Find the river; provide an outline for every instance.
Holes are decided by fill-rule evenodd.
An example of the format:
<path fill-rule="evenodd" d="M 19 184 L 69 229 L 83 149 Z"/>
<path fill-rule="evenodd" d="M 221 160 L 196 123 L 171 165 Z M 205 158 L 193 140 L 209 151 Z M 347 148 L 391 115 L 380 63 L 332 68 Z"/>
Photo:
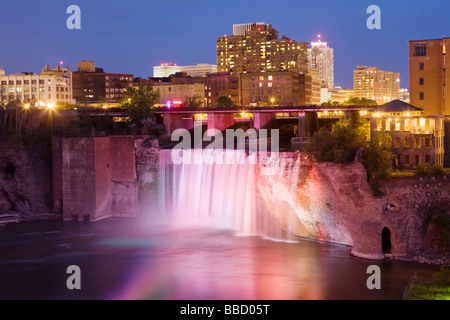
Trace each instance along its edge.
<path fill-rule="evenodd" d="M 232 231 L 208 228 L 176 229 L 158 225 L 150 225 L 140 219 L 110 219 L 98 222 L 34 221 L 0 227 L 0 299 L 102 299 L 127 300 L 132 299 L 169 300 L 239 300 L 370 299 L 401 299 L 404 291 L 415 271 L 421 280 L 430 280 L 437 268 L 426 264 L 394 260 L 372 261 L 350 256 L 351 247 L 300 239 L 296 242 L 273 241 L 251 236 L 236 236 Z M 378 265 L 381 269 L 381 289 L 369 290 L 366 285 L 367 269 L 371 265 Z M 68 278 L 67 267 L 75 264 L 80 268 L 81 290 L 68 290 L 66 283 Z"/>

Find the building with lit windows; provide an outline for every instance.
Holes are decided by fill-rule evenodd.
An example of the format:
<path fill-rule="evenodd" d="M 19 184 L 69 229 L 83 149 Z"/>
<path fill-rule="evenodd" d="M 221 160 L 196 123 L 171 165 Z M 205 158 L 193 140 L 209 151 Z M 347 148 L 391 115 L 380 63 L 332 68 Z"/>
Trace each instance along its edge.
<path fill-rule="evenodd" d="M 245 73 L 240 74 L 240 93 L 243 106 L 304 106 L 311 103 L 312 98 L 311 94 L 311 76 L 294 72 L 271 72 Z"/>
<path fill-rule="evenodd" d="M 164 106 L 180 106 L 185 104 L 187 98 L 191 98 L 195 96 L 202 100 L 202 104 L 198 107 L 205 107 L 207 102 L 205 95 L 205 90 L 204 85 L 199 83 L 185 84 L 176 84 L 164 82 L 160 82 L 153 85 L 153 90 L 157 91 L 160 95 L 159 100 L 155 105 Z"/>
<path fill-rule="evenodd" d="M 392 144 L 391 151 L 395 156 L 394 163 L 394 167 L 412 169 L 422 163 L 427 163 L 444 165 L 445 144 L 444 140 L 445 130 L 445 120 L 444 116 L 426 116 L 423 109 L 415 107 L 399 100 L 394 100 L 373 110 L 371 121 L 371 131 L 373 135 L 376 131 L 388 133 L 392 139 Z"/>
<path fill-rule="evenodd" d="M 169 76 L 181 71 L 181 67 L 171 63 L 161 63 L 161 65 L 159 66 L 154 66 L 153 69 L 153 77 L 161 78 L 164 77 L 169 77 Z"/>
<path fill-rule="evenodd" d="M 163 85 L 184 85 L 199 84 L 203 85 L 204 94 L 201 95 L 205 97 L 206 107 L 214 107 L 218 106 L 218 100 L 222 95 L 230 98 L 234 105 L 240 105 L 239 76 L 231 74 L 227 72 L 223 72 L 209 73 L 201 77 L 194 77 L 188 76 L 186 72 L 179 72 L 169 77 L 159 78 L 150 78 L 147 80 L 140 80 L 134 84 L 136 86 L 141 82 L 151 86 L 157 87 Z"/>
<path fill-rule="evenodd" d="M 58 65 L 53 71 L 47 64 L 40 74 L 35 74 L 31 72 L 25 72 L 6 76 L 4 69 L 0 70 L 0 103 L 3 104 L 15 100 L 32 103 L 39 105 L 52 105 L 60 102 L 65 103 L 74 103 L 72 92 L 72 72 L 66 68 L 62 68 Z"/>
<path fill-rule="evenodd" d="M 186 72 L 187 76 L 194 77 L 203 77 L 207 76 L 207 74 L 219 72 L 218 71 L 217 65 L 209 64 L 197 64 L 195 65 L 181 66 L 181 72 Z"/>
<path fill-rule="evenodd" d="M 448 84 L 450 80 L 450 76 L 447 67 L 450 62 L 450 58 L 446 53 L 446 49 L 450 44 L 450 38 L 446 37 L 445 38 L 428 40 L 417 40 L 409 42 L 410 49 L 409 54 L 410 68 L 410 76 L 409 80 L 410 88 L 410 99 L 411 103 L 424 109 L 426 115 L 450 115 L 450 87 Z"/>
<path fill-rule="evenodd" d="M 270 25 L 262 23 L 251 23 L 234 29 L 235 34 L 228 36 L 225 35 L 217 39 L 217 63 L 219 72 L 230 72 L 231 74 L 250 73 L 288 71 L 292 71 L 300 73 L 306 73 L 307 69 L 307 51 L 308 43 L 295 41 L 285 36 L 278 38 L 278 31 Z M 246 29 L 245 34 L 241 34 L 244 27 Z M 236 31 L 237 28 L 242 31 Z"/>
<path fill-rule="evenodd" d="M 175 74 L 179 72 L 186 72 L 187 76 L 194 77 L 203 77 L 210 73 L 216 73 L 218 70 L 217 65 L 203 63 L 201 64 L 183 66 L 179 66 L 175 64 L 168 63 L 164 63 L 159 66 L 153 66 L 153 77 L 158 78 L 168 77 Z"/>
<path fill-rule="evenodd" d="M 321 42 L 321 35 L 318 35 L 318 40 L 315 42 L 311 42 L 311 48 L 308 48 L 308 70 L 317 70 L 319 74 L 319 78 L 322 82 L 321 87 L 324 88 L 328 88 L 330 91 L 334 89 L 334 49 L 329 47 L 327 42 Z"/>
<path fill-rule="evenodd" d="M 101 68 L 97 68 L 94 61 L 82 61 L 78 63 L 78 70 L 73 73 L 73 96 L 76 101 L 82 103 L 94 103 L 99 102 L 105 99 L 110 103 L 117 103 L 126 97 L 126 87 L 132 87 L 134 78 L 132 74 L 106 73 Z"/>
<path fill-rule="evenodd" d="M 410 103 L 410 92 L 405 88 L 401 88 L 400 91 L 400 95 L 399 100 L 404 101 L 402 102 Z"/>
<path fill-rule="evenodd" d="M 355 69 L 353 73 L 353 84 L 354 86 L 353 91 L 354 97 L 370 99 L 374 100 L 379 104 L 383 104 L 399 98 L 400 96 L 400 74 L 397 72 L 392 72 L 380 70 L 376 67 L 358 66 L 356 71 Z"/>

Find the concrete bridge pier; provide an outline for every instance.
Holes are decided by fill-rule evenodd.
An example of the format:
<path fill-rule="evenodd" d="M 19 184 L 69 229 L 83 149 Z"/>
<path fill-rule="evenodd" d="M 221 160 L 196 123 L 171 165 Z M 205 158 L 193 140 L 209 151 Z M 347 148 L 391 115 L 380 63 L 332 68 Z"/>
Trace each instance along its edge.
<path fill-rule="evenodd" d="M 267 128 L 267 127 L 274 118 L 275 120 L 275 113 L 263 112 L 254 112 L 253 115 L 253 127 L 256 129 L 260 129 Z"/>
<path fill-rule="evenodd" d="M 318 129 L 318 119 L 317 112 L 299 112 L 298 125 L 298 131 L 297 136 L 300 137 L 305 137 L 312 136 Z"/>
<path fill-rule="evenodd" d="M 234 113 L 214 113 L 210 112 L 212 113 L 208 113 L 208 123 L 207 128 L 210 129 L 216 129 L 220 131 L 222 131 L 234 125 L 235 123 L 234 117 Z"/>
<path fill-rule="evenodd" d="M 194 123 L 192 115 L 182 114 L 168 113 L 164 113 L 163 116 L 163 122 L 167 133 L 170 137 L 176 129 L 182 128 L 183 129 L 190 130 L 194 128 Z"/>

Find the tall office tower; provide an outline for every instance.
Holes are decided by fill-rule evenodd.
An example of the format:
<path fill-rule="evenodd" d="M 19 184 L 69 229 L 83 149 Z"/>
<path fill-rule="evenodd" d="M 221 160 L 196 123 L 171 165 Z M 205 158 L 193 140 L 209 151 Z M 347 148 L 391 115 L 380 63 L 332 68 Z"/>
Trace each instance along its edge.
<path fill-rule="evenodd" d="M 419 107 L 425 110 L 425 115 L 450 115 L 450 88 L 447 84 L 450 79 L 450 74 L 446 69 L 450 62 L 448 55 L 446 53 L 446 49 L 450 44 L 450 38 L 443 38 L 441 39 L 409 41 L 410 49 L 409 59 L 410 63 L 410 100 L 412 105 Z"/>
<path fill-rule="evenodd" d="M 321 35 L 318 35 L 318 40 L 315 42 L 311 42 L 311 48 L 308 48 L 308 70 L 318 70 L 319 74 L 319 78 L 322 82 L 322 87 L 327 88 L 331 91 L 334 89 L 334 49 L 329 47 L 328 46 L 327 42 L 321 42 Z"/>
<path fill-rule="evenodd" d="M 389 72 L 380 70 L 376 67 L 358 66 L 354 73 L 353 79 L 354 87 L 354 97 L 363 98 L 375 100 L 379 104 L 383 104 L 399 98 L 400 96 L 400 74 L 397 72 Z"/>
<path fill-rule="evenodd" d="M 217 39 L 217 59 L 219 72 L 230 72 L 231 74 L 250 73 L 285 71 L 292 71 L 300 73 L 306 73 L 307 69 L 307 51 L 308 43 L 302 42 L 297 42 L 285 36 L 278 38 L 278 31 L 267 24 L 252 23 L 246 26 L 246 30 L 244 35 L 238 34 L 242 31 L 236 31 L 237 35 L 224 36 Z"/>

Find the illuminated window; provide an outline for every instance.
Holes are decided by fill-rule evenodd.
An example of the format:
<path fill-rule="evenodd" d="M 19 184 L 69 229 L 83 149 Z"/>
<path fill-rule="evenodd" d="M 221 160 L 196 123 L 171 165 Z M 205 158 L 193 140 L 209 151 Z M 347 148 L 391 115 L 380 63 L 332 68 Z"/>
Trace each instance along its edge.
<path fill-rule="evenodd" d="M 408 149 L 410 148 L 410 138 L 406 138 L 405 141 L 405 148 Z"/>
<path fill-rule="evenodd" d="M 397 118 L 395 121 L 395 131 L 400 131 L 400 122 Z"/>
<path fill-rule="evenodd" d="M 375 130 L 380 131 L 382 130 L 382 120 L 379 118 L 377 118 L 377 129 Z"/>
<path fill-rule="evenodd" d="M 405 166 L 410 166 L 410 156 L 409 155 L 405 155 Z"/>
<path fill-rule="evenodd" d="M 415 148 L 421 148 L 421 138 L 417 137 L 415 139 Z"/>
<path fill-rule="evenodd" d="M 273 80 L 273 76 L 269 75 L 271 76 L 268 76 L 268 80 L 271 81 Z"/>
<path fill-rule="evenodd" d="M 397 148 L 397 149 L 401 147 L 401 141 L 399 137 L 396 137 L 395 140 L 395 148 Z"/>
<path fill-rule="evenodd" d="M 404 124 L 404 131 L 409 131 L 410 129 L 410 119 L 405 119 Z"/>
<path fill-rule="evenodd" d="M 393 120 L 389 119 L 386 119 L 386 124 L 385 129 L 386 131 L 390 131 L 391 130 L 390 126 L 391 128 L 391 121 Z"/>

